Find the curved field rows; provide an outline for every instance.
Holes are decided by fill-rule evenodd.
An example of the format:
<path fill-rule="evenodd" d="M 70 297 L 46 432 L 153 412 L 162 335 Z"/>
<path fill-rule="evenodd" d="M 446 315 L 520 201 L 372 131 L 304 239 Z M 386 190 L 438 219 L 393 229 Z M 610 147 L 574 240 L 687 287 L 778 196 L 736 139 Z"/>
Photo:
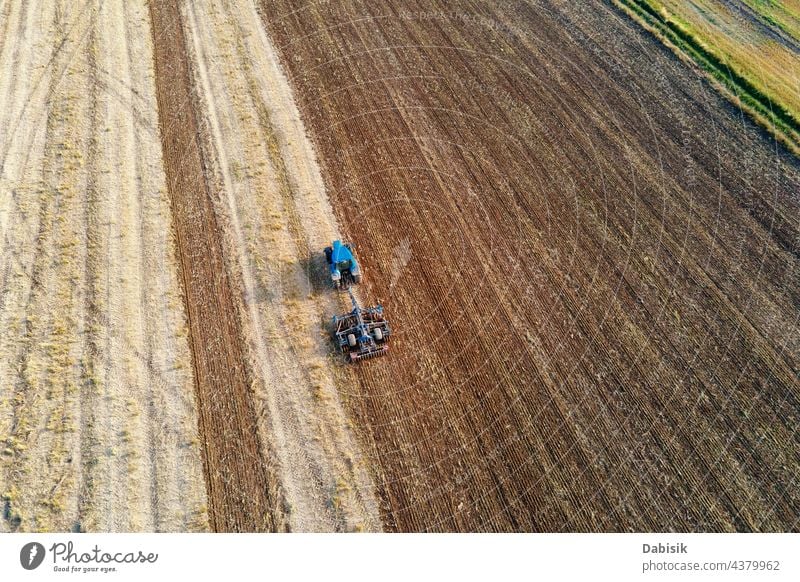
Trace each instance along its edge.
<path fill-rule="evenodd" d="M 288 0 L 263 0 L 261 13 L 286 68 L 306 124 L 316 144 L 326 184 L 343 233 L 357 244 L 367 271 L 365 295 L 382 299 L 396 331 L 391 355 L 347 371 L 352 388 L 347 395 L 378 476 L 386 527 L 402 530 L 797 530 L 800 511 L 798 446 L 800 339 L 798 332 L 800 166 L 681 63 L 607 4 L 550 1 L 497 3 L 428 1 L 371 3 L 360 0 L 297 4 Z"/>
<path fill-rule="evenodd" d="M 80 531 L 181 530 L 206 528 L 205 501 L 185 325 L 170 236 L 170 214 L 160 153 L 148 17 L 145 2 L 116 3 L 31 1 L 4 2 L 0 25 L 0 235 L 0 329 L 0 491 L 3 508 L 0 531 Z"/>

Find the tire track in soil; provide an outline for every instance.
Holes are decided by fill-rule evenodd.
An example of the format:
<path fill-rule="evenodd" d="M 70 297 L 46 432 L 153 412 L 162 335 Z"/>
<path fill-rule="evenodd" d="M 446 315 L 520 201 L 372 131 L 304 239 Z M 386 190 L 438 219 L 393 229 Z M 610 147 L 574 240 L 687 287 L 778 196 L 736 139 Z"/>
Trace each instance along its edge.
<path fill-rule="evenodd" d="M 257 417 L 252 399 L 250 371 L 245 367 L 245 352 L 231 286 L 225 267 L 220 229 L 215 214 L 209 185 L 205 179 L 206 162 L 200 152 L 197 121 L 192 103 L 190 70 L 177 2 L 151 2 L 150 7 L 155 60 L 157 98 L 167 180 L 184 289 L 184 297 L 189 323 L 195 383 L 199 412 L 199 425 L 211 525 L 214 531 L 262 531 L 275 529 L 275 502 L 267 489 L 270 477 L 257 435 Z"/>
<path fill-rule="evenodd" d="M 90 232 L 97 232 L 98 208 L 100 197 L 97 175 L 90 173 L 87 177 L 82 219 L 84 234 L 81 257 L 81 264 L 83 285 L 86 290 L 80 307 L 81 313 L 80 321 L 86 322 L 81 330 L 87 337 L 81 361 L 80 376 L 83 383 L 89 387 L 93 374 L 94 363 L 100 359 L 99 336 L 91 330 L 98 329 L 103 316 L 95 308 L 97 302 L 94 282 L 98 276 L 90 248 Z M 93 430 L 83 430 L 75 454 L 76 464 L 79 468 L 77 486 L 76 517 L 73 532 L 85 531 L 85 524 L 92 512 L 92 503 L 96 496 L 95 474 L 93 470 L 96 463 L 91 453 L 97 437 Z M 95 390 L 86 389 L 81 391 L 77 413 L 79 426 L 94 427 L 98 421 Z M 98 130 L 98 92 L 95 86 L 87 93 L 90 128 L 90 135 L 96 135 Z M 87 152 L 87 165 L 94 168 L 99 158 L 97 140 L 90 140 Z M 93 74 L 98 68 L 93 52 L 89 51 L 87 62 Z M 92 31 L 89 40 L 89 45 L 94 48 L 96 40 Z M 94 23 L 89 29 L 94 31 Z"/>
<path fill-rule="evenodd" d="M 158 487 L 160 471 L 156 442 L 156 434 L 157 428 L 153 414 L 155 408 L 154 401 L 155 390 L 152 384 L 148 384 L 146 391 L 150 417 L 145 428 L 147 450 L 146 463 L 151 477 L 149 481 L 149 490 L 147 494 L 152 514 L 152 521 L 156 529 L 161 522 Z M 124 30 L 126 63 L 129 73 L 123 80 L 123 84 L 130 87 L 134 86 L 132 71 L 134 70 L 135 56 L 132 45 L 137 37 L 131 32 L 131 23 L 135 17 L 131 6 L 127 5 L 127 11 L 122 15 L 121 24 Z M 145 282 L 139 290 L 139 299 L 141 311 L 146 313 L 148 302 L 148 296 L 147 289 L 157 288 L 151 278 L 154 274 L 147 269 L 144 251 L 139 257 L 137 268 L 139 279 Z M 137 243 L 142 250 L 147 249 L 147 238 L 145 234 L 147 227 L 147 222 L 142 215 L 147 201 L 143 199 L 138 213 L 139 217 Z M 147 344 L 143 355 L 145 364 L 148 369 L 153 369 L 155 356 L 152 346 Z M 149 325 L 145 325 L 142 330 L 148 336 L 158 332 Z M 134 165 L 139 175 L 141 161 L 134 155 Z M 135 141 L 141 138 L 134 126 Z M 105 91 L 109 90 L 108 86 L 104 86 Z M 131 110 L 135 109 L 132 103 Z M 164 389 L 163 384 L 160 389 Z"/>

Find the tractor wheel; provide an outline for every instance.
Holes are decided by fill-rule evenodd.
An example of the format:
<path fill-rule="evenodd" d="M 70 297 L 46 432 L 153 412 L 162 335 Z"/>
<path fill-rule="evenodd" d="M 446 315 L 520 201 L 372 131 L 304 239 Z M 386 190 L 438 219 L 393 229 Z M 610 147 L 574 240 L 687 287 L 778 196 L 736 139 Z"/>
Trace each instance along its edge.
<path fill-rule="evenodd" d="M 363 274 L 359 273 L 353 277 L 354 283 L 357 284 L 361 284 L 362 282 L 362 275 Z"/>
<path fill-rule="evenodd" d="M 347 337 L 348 344 L 351 348 L 356 346 L 356 338 L 354 334 L 348 334 Z"/>
<path fill-rule="evenodd" d="M 330 264 L 332 259 L 332 248 L 327 246 L 324 250 L 325 257 L 328 264 Z"/>
<path fill-rule="evenodd" d="M 383 333 L 382 329 L 378 327 L 379 328 L 375 328 L 374 332 L 374 336 L 375 340 L 379 342 L 383 340 Z"/>

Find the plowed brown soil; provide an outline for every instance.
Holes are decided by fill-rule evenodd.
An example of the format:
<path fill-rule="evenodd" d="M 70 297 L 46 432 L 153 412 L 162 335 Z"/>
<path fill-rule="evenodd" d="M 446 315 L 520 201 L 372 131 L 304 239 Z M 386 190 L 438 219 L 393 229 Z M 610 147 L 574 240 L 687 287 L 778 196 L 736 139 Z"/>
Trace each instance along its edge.
<path fill-rule="evenodd" d="M 360 1 L 294 3 L 289 0 L 262 0 L 262 17 L 282 58 L 322 164 L 323 176 L 343 233 L 355 242 L 366 271 L 365 296 L 382 299 L 395 330 L 391 356 L 340 373 L 377 474 L 387 528 L 403 530 L 797 530 L 800 505 L 798 351 L 800 166 L 676 58 L 607 4 L 574 2 Z"/>

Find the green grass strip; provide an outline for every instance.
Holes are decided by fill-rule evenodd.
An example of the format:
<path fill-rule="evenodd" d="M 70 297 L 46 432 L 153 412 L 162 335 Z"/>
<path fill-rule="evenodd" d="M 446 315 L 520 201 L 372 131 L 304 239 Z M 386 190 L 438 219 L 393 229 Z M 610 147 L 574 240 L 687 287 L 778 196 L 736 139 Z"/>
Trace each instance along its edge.
<path fill-rule="evenodd" d="M 731 92 L 741 106 L 761 125 L 770 131 L 796 155 L 800 155 L 800 124 L 792 111 L 775 99 L 771 98 L 734 68 L 726 63 L 716 54 L 708 49 L 706 45 L 678 23 L 666 17 L 647 0 L 612 0 L 616 5 L 621 7 L 636 20 L 647 25 L 649 29 L 660 40 L 667 41 L 678 51 L 683 53 Z"/>

